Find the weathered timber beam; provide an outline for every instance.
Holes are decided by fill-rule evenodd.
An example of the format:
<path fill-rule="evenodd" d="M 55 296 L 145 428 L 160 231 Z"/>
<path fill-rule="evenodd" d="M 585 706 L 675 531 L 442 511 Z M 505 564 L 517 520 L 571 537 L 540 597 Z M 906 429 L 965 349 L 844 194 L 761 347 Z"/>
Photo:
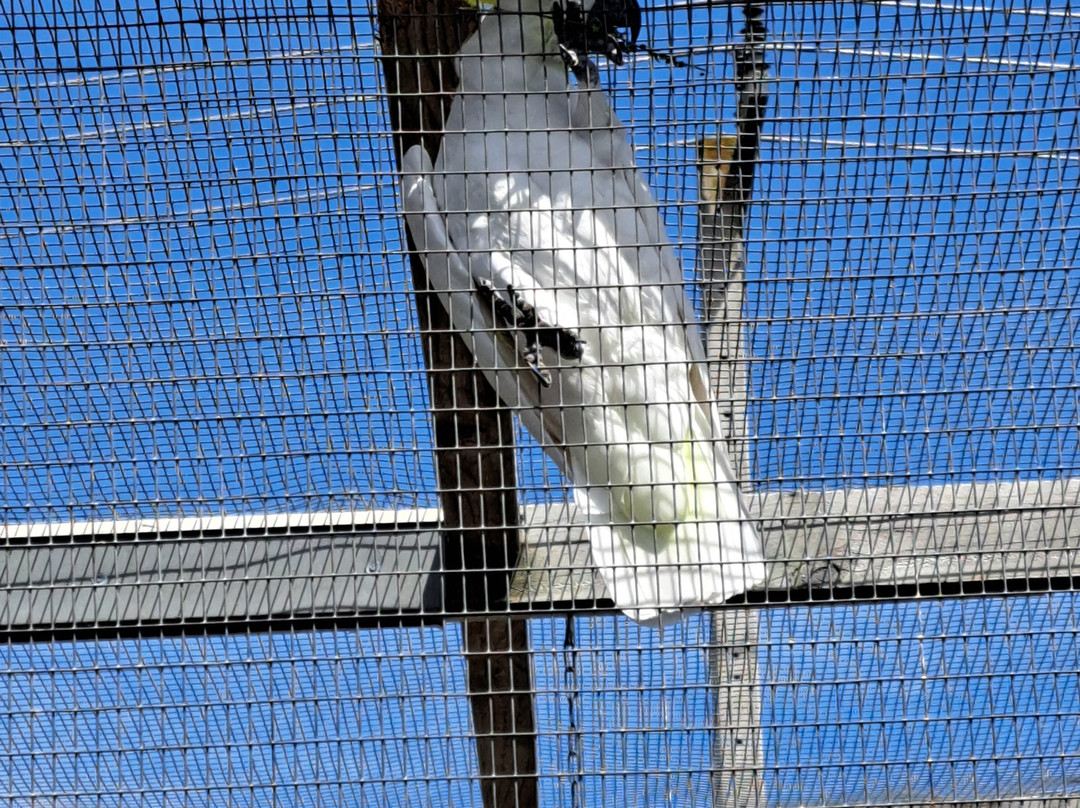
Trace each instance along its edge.
<path fill-rule="evenodd" d="M 727 451 L 744 489 L 748 489 L 749 457 L 746 447 L 747 366 L 742 312 L 745 293 L 745 248 L 743 232 L 746 200 L 750 192 L 757 149 L 757 128 L 750 137 L 741 131 L 738 135 L 704 139 L 699 145 L 700 202 L 699 207 L 700 252 L 706 323 L 706 346 L 711 372 L 711 383 L 724 424 Z M 715 694 L 712 787 L 712 803 L 717 807 L 750 808 L 764 803 L 763 775 L 764 755 L 761 733 L 761 696 L 757 681 L 757 652 L 759 616 L 755 609 L 724 609 L 712 613 L 709 649 L 709 679 Z M 744 113 L 745 100 L 740 96 L 740 114 Z"/>
<path fill-rule="evenodd" d="M 905 485 L 816 491 L 783 491 L 748 496 L 751 517 L 759 521 L 770 573 L 763 590 L 794 594 L 812 587 L 851 589 L 918 586 L 1018 579 L 1047 579 L 1080 576 L 1080 479 L 914 486 Z M 578 520 L 571 506 L 557 507 L 558 526 L 551 523 L 542 510 L 525 513 L 525 552 L 513 582 L 512 601 L 544 604 L 608 599 L 608 594 L 593 571 L 583 527 L 565 522 Z"/>
<path fill-rule="evenodd" d="M 12 525 L 0 529 L 0 631 L 43 630 L 66 626 L 99 629 L 129 623 L 153 632 L 167 624 L 198 626 L 214 620 L 241 622 L 332 616 L 345 620 L 354 617 L 442 616 L 436 565 L 440 549 L 438 508 L 415 511 L 367 511 L 162 520 Z M 851 590 L 1001 580 L 1073 578 L 1080 576 L 1080 478 L 1054 480 L 776 492 L 747 496 L 751 517 L 758 519 L 768 558 L 768 589 L 797 596 L 811 586 Z M 529 603 L 541 610 L 573 602 L 607 601 L 608 595 L 593 562 L 581 519 L 572 504 L 522 508 L 522 553 L 508 598 L 517 609 Z"/>
<path fill-rule="evenodd" d="M 745 223 L 757 164 L 760 138 L 767 102 L 768 66 L 764 56 L 765 29 L 760 5 L 745 3 L 743 39 L 734 52 L 736 104 L 735 134 L 716 140 L 703 140 L 699 147 L 700 196 L 699 217 L 708 356 L 712 373 L 712 389 L 727 423 L 725 436 L 732 465 L 746 489 L 749 476 L 749 458 L 746 449 L 746 403 L 748 379 L 742 312 L 745 286 Z M 764 804 L 764 753 L 761 726 L 761 696 L 757 672 L 759 613 L 753 609 L 713 611 L 709 649 L 709 679 L 715 691 L 714 730 L 712 749 L 712 803 L 719 808 L 755 808 Z"/>
<path fill-rule="evenodd" d="M 414 515 L 403 512 L 399 520 L 376 522 L 367 514 L 303 514 L 268 517 L 168 520 L 158 524 L 130 522 L 14 526 L 0 530 L 0 628 L 10 632 L 28 632 L 135 627 L 150 633 L 169 626 L 199 628 L 216 622 L 241 626 L 272 619 L 350 617 L 360 614 L 389 615 L 421 611 L 428 570 L 435 566 L 439 553 L 438 522 L 410 522 Z"/>

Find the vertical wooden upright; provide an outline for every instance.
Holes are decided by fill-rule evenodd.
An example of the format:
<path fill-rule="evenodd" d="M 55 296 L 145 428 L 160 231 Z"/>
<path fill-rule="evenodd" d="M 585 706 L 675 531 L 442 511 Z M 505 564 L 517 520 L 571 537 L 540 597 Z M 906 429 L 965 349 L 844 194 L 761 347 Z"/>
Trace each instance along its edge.
<path fill-rule="evenodd" d="M 745 444 L 737 437 L 745 433 L 747 376 L 743 353 L 742 310 L 744 295 L 744 265 L 741 220 L 736 203 L 722 200 L 721 188 L 729 179 L 735 148 L 735 137 L 703 141 L 699 146 L 701 204 L 699 223 L 706 311 L 708 319 L 707 342 L 712 381 L 726 429 L 727 448 L 735 471 L 744 482 L 749 476 L 749 464 Z M 764 804 L 760 689 L 757 683 L 757 642 L 759 623 L 755 608 L 723 608 L 712 613 L 709 655 L 710 684 L 715 698 L 713 750 L 712 803 L 715 808 L 755 808 Z"/>
<path fill-rule="evenodd" d="M 745 217 L 752 190 L 766 103 L 768 70 L 763 51 L 765 32 L 761 7 L 751 3 L 744 5 L 743 43 L 735 49 L 736 135 L 703 140 L 699 145 L 701 204 L 699 215 L 708 352 L 713 386 L 725 424 L 728 453 L 744 486 L 751 476 L 746 443 L 738 438 L 746 433 L 747 374 L 742 316 L 745 293 Z M 761 726 L 761 696 L 757 666 L 759 620 L 757 611 L 751 608 L 717 610 L 712 617 L 709 659 L 710 683 L 715 693 L 712 800 L 713 808 L 756 808 L 765 804 L 763 740 Z"/>
<path fill-rule="evenodd" d="M 526 618 L 508 615 L 509 578 L 517 562 L 519 514 L 515 471 L 513 418 L 483 375 L 473 367 L 473 358 L 460 337 L 452 332 L 447 313 L 430 289 L 426 271 L 410 239 L 409 246 L 414 291 L 433 412 L 437 472 L 442 514 L 442 604 L 445 611 L 462 615 L 470 701 L 485 808 L 531 808 L 537 804 L 535 726 Z M 457 81 L 453 56 L 477 25 L 477 10 L 456 0 L 378 0 L 379 37 L 397 160 L 410 147 L 420 142 L 434 161 Z"/>

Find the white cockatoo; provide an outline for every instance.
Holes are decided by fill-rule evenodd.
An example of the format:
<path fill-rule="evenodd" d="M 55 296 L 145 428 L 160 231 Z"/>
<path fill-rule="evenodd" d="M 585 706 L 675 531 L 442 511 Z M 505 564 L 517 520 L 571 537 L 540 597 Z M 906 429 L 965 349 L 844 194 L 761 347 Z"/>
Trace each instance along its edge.
<path fill-rule="evenodd" d="M 626 41 L 599 28 L 588 0 L 571 16 L 548 0 L 502 0 L 461 48 L 457 61 L 459 83 L 435 165 L 418 145 L 403 158 L 403 203 L 408 230 L 425 263 L 430 282 L 485 375 L 574 486 L 574 501 L 587 518 L 592 556 L 616 605 L 634 619 L 652 625 L 676 620 L 685 609 L 720 603 L 762 582 L 765 576 L 760 539 L 743 502 L 722 442 L 721 422 L 709 388 L 705 350 L 685 292 L 682 268 L 668 240 L 657 203 L 636 166 L 628 138 L 599 85 L 598 70 L 575 46 L 619 57 Z M 601 0 L 606 15 L 619 0 Z"/>

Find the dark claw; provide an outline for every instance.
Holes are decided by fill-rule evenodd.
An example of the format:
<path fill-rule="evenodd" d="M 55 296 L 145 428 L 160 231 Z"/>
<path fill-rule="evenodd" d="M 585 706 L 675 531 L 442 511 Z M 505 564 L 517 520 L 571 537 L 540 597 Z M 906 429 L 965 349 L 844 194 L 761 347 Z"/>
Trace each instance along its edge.
<path fill-rule="evenodd" d="M 550 372 L 542 365 L 539 355 L 539 347 L 536 343 L 532 343 L 527 351 L 523 354 L 523 358 L 537 376 L 541 384 L 545 387 L 550 387 L 552 383 L 552 378 Z"/>
<path fill-rule="evenodd" d="M 535 307 L 521 296 L 511 285 L 507 285 L 507 291 L 513 295 L 516 306 L 521 315 L 517 321 L 518 328 L 535 331 L 536 339 L 529 347 L 531 355 L 538 356 L 540 348 L 547 347 L 556 350 L 563 359 L 580 359 L 583 355 L 585 342 L 574 332 L 545 322 L 536 317 Z"/>
<path fill-rule="evenodd" d="M 605 54 L 614 64 L 622 66 L 623 62 L 623 50 L 625 47 L 625 41 L 620 38 L 609 36 L 608 40 L 607 49 Z"/>
<path fill-rule="evenodd" d="M 513 305 L 500 296 L 491 282 L 481 278 L 475 282 L 477 288 L 484 298 L 490 302 L 493 308 L 495 317 L 512 327 L 517 323 L 517 314 Z"/>
<path fill-rule="evenodd" d="M 560 43 L 559 48 L 562 58 L 568 69 L 575 70 L 580 66 L 580 60 L 576 52 Z"/>
<path fill-rule="evenodd" d="M 512 285 L 508 283 L 507 290 L 513 297 L 514 303 L 521 315 L 517 322 L 519 326 L 527 329 L 536 328 L 537 319 L 534 306 L 522 297 Z"/>
<path fill-rule="evenodd" d="M 598 87 L 600 83 L 600 75 L 596 64 L 590 59 L 581 59 L 576 52 L 560 44 L 560 53 L 566 66 L 574 75 L 582 86 L 592 88 Z"/>

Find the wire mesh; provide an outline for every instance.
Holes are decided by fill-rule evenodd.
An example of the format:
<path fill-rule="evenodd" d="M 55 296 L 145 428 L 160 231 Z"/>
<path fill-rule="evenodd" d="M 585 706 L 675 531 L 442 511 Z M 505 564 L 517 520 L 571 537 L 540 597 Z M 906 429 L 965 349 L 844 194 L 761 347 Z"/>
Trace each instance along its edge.
<path fill-rule="evenodd" d="M 423 8 L 365 2 L 0 3 L 0 598 L 0 798 L 8 805 L 878 805 L 1072 800 L 1080 789 L 1080 682 L 1073 517 L 1080 499 L 1077 344 L 1077 15 L 1068 2 L 777 2 L 764 6 L 767 108 L 737 239 L 713 183 L 731 169 L 745 9 L 722 2 L 646 4 L 641 37 L 652 50 L 599 70 L 683 272 L 695 319 L 722 311 L 717 384 L 730 452 L 767 559 L 765 581 L 738 606 L 692 614 L 662 629 L 642 626 L 618 612 L 594 563 L 571 483 L 520 422 L 512 430 L 513 496 L 522 505 L 521 549 L 484 547 L 476 580 L 431 571 L 477 563 L 439 534 L 449 500 L 436 483 L 442 447 L 463 447 L 490 417 L 456 417 L 449 442 L 432 419 L 455 409 L 432 395 L 420 323 L 438 302 L 414 296 L 387 63 L 387 12 Z M 477 11 L 437 5 L 450 28 Z M 460 617 L 470 598 L 487 607 L 486 620 Z M 715 264 L 743 249 L 741 275 Z M 412 72 L 426 57 L 407 57 L 393 69 Z M 496 528 L 508 514 L 482 514 Z"/>

